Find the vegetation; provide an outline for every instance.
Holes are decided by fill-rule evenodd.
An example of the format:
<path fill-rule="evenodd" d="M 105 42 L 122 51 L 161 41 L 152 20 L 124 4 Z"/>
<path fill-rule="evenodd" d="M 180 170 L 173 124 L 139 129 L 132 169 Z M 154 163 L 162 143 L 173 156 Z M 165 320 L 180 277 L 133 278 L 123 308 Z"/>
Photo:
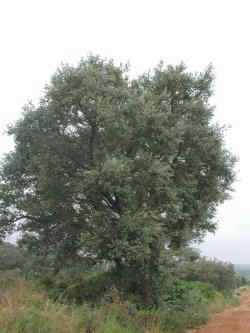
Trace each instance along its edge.
<path fill-rule="evenodd" d="M 183 275 L 183 279 L 190 281 L 198 281 L 207 282 L 213 284 L 217 290 L 222 291 L 228 291 L 232 290 L 235 286 L 236 282 L 236 276 L 233 265 L 229 263 L 222 262 L 217 260 L 209 260 L 206 258 L 199 257 L 197 260 L 190 265 L 187 261 L 183 263 L 184 268 Z"/>
<path fill-rule="evenodd" d="M 10 243 L 6 242 L 2 242 L 1 244 L 0 242 L 0 271 L 10 270 L 15 269 L 20 269 L 24 266 L 25 258 L 21 251 L 14 245 Z"/>
<path fill-rule="evenodd" d="M 240 277 L 244 279 L 249 280 L 250 278 L 250 265 L 248 264 L 237 264 L 233 266 L 235 267 L 234 268 L 237 273 L 239 276 Z"/>
<path fill-rule="evenodd" d="M 100 333 L 104 332 L 167 333 L 185 333 L 187 328 L 198 326 L 205 323 L 214 312 L 221 311 L 226 307 L 236 304 L 237 300 L 233 295 L 233 289 L 244 282 L 231 270 L 232 265 L 217 261 L 211 261 L 201 257 L 198 252 L 188 248 L 174 253 L 172 259 L 171 278 L 165 281 L 165 285 L 160 286 L 162 293 L 162 300 L 158 307 L 153 304 L 148 304 L 137 294 L 122 293 L 116 287 L 118 282 L 112 272 L 103 267 L 83 271 L 82 266 L 65 267 L 56 274 L 47 267 L 49 259 L 43 260 L 38 256 L 23 254 L 22 265 L 12 266 L 11 270 L 3 269 L 0 275 L 0 291 L 1 295 L 0 310 L 0 331 L 15 333 L 33 333 L 35 327 L 39 327 L 40 332 L 86 332 Z M 23 250 L 12 245 L 5 248 L 12 253 L 14 247 L 20 256 Z M 227 281 L 231 281 L 230 289 L 219 283 L 221 278 Z M 190 272 L 197 271 L 194 281 L 189 281 Z M 206 274 L 202 271 L 207 265 Z M 170 259 L 168 269 L 171 265 Z"/>
<path fill-rule="evenodd" d="M 102 297 L 100 303 L 94 307 L 86 303 L 77 306 L 73 303 L 67 304 L 60 302 L 55 302 L 48 298 L 47 293 L 34 281 L 26 281 L 9 272 L 0 275 L 0 291 L 1 295 L 0 306 L 0 330 L 4 333 L 31 333 L 36 332 L 45 333 L 80 333 L 78 332 L 92 333 L 182 333 L 186 332 L 186 328 L 196 326 L 206 322 L 210 314 L 223 309 L 229 304 L 229 300 L 215 290 L 212 285 L 201 283 L 178 282 L 171 296 L 173 302 L 171 307 L 167 306 L 158 310 L 154 309 L 138 309 L 135 303 L 124 299 L 120 294 L 117 289 L 112 289 Z"/>
<path fill-rule="evenodd" d="M 217 206 L 228 198 L 234 178 L 235 157 L 225 148 L 224 129 L 213 122 L 213 108 L 208 104 L 212 92 L 213 74 L 210 66 L 202 73 L 189 73 L 183 65 L 165 67 L 162 63 L 152 72 L 130 80 L 127 66 L 115 66 L 113 62 L 91 56 L 75 66 L 64 65 L 55 73 L 38 105 L 29 104 L 25 106 L 22 118 L 9 128 L 9 134 L 15 138 L 15 148 L 3 160 L 0 169 L 0 234 L 3 239 L 6 234 L 17 229 L 22 231 L 22 237 L 18 242 L 18 247 L 5 243 L 0 248 L 3 254 L 0 271 L 18 269 L 19 278 L 2 277 L 3 297 L 0 326 L 2 332 L 33 332 L 38 326 L 41 332 L 184 332 L 186 328 L 204 323 L 208 318 L 212 304 L 226 306 L 225 294 L 229 295 L 234 287 L 242 282 L 236 276 L 232 265 L 205 259 L 188 246 L 191 242 L 200 241 L 205 233 L 214 231 L 216 227 L 214 220 Z M 27 291 L 27 282 L 37 286 Z M 20 296 L 12 300 L 14 293 Z"/>
<path fill-rule="evenodd" d="M 164 67 L 162 63 L 150 74 L 145 74 L 133 80 L 128 79 L 126 66 L 117 66 L 98 57 L 91 56 L 74 67 L 65 64 L 55 73 L 38 106 L 30 104 L 25 106 L 22 118 L 9 128 L 9 134 L 15 138 L 15 149 L 5 157 L 0 170 L 0 230 L 3 235 L 17 226 L 25 233 L 26 247 L 42 256 L 54 256 L 57 271 L 67 262 L 85 261 L 93 265 L 108 262 L 113 268 L 113 274 L 119 280 L 120 290 L 140 294 L 146 299 L 158 303 L 158 287 L 164 277 L 161 267 L 165 265 L 165 248 L 176 249 L 201 238 L 206 232 L 215 230 L 214 217 L 217 205 L 225 200 L 229 194 L 234 177 L 233 167 L 235 159 L 224 147 L 224 129 L 213 123 L 213 108 L 208 104 L 212 91 L 213 74 L 210 66 L 204 73 L 194 74 L 187 72 L 184 65 Z"/>

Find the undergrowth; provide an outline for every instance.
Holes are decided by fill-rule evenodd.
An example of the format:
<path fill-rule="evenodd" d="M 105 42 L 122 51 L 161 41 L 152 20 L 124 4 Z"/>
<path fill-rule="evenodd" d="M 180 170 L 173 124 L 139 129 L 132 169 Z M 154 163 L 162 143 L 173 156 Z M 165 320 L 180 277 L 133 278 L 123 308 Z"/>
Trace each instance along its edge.
<path fill-rule="evenodd" d="M 232 297 L 226 299 L 223 295 L 214 290 L 213 285 L 196 282 L 177 281 L 175 286 L 165 302 L 159 309 L 139 309 L 137 305 L 129 300 L 124 299 L 120 294 L 116 288 L 112 288 L 102 296 L 101 301 L 96 305 L 86 302 L 80 305 L 72 303 L 65 304 L 54 300 L 49 297 L 47 292 L 35 281 L 25 280 L 12 274 L 5 274 L 0 277 L 0 333 L 108 333 L 185 333 L 187 328 L 204 324 L 208 319 L 210 314 L 222 310 L 232 301 Z"/>

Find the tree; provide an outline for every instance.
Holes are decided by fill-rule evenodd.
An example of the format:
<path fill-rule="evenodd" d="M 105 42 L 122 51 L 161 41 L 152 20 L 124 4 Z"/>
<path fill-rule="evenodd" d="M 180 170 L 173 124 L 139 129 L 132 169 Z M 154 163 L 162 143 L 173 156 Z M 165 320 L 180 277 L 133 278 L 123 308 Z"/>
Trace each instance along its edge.
<path fill-rule="evenodd" d="M 118 275 L 130 274 L 132 281 L 129 290 L 138 289 L 141 282 L 152 286 L 153 277 L 158 277 L 161 254 L 167 244 L 171 248 L 177 248 L 191 240 L 201 239 L 206 232 L 215 230 L 214 216 L 218 205 L 225 200 L 230 192 L 234 176 L 233 167 L 235 160 L 224 144 L 224 129 L 213 123 L 213 108 L 207 103 L 212 93 L 213 72 L 210 66 L 200 74 L 188 73 L 184 65 L 164 67 L 162 63 L 150 74 L 144 74 L 136 79 L 129 80 L 126 66 L 116 66 L 111 62 L 92 55 L 75 66 L 64 65 L 57 70 L 38 105 L 26 105 L 21 119 L 8 129 L 15 140 L 15 149 L 2 161 L 0 194 L 1 230 L 2 234 L 13 229 L 17 223 L 23 231 L 33 233 L 45 254 L 51 250 L 64 260 L 76 256 L 80 251 L 94 261 L 108 260 L 114 264 Z"/>

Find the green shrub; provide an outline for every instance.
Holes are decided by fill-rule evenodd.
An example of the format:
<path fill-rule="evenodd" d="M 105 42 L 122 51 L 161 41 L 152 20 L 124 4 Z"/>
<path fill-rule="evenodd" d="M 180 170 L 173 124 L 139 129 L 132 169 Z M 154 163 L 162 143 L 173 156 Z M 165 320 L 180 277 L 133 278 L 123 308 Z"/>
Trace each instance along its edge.
<path fill-rule="evenodd" d="M 165 299 L 169 302 L 172 302 L 182 304 L 183 300 L 183 299 L 189 292 L 194 290 L 198 290 L 201 295 L 206 299 L 210 299 L 215 297 L 217 293 L 213 285 L 209 283 L 206 283 L 198 281 L 192 281 L 176 280 L 172 286 L 170 290 L 169 288 L 167 299 Z"/>
<path fill-rule="evenodd" d="M 25 258 L 23 254 L 20 249 L 19 249 L 14 245 L 6 242 L 2 242 L 1 244 L 0 242 L 0 271 L 10 270 L 15 269 L 21 269 L 23 266 L 25 262 Z"/>
<path fill-rule="evenodd" d="M 184 272 L 182 278 L 189 281 L 198 281 L 207 282 L 215 286 L 218 291 L 229 291 L 236 287 L 236 280 L 237 280 L 233 265 L 231 264 L 216 260 L 210 260 L 206 258 L 201 258 L 197 261 L 192 263 L 186 263 Z"/>
<path fill-rule="evenodd" d="M 61 300 L 73 302 L 77 304 L 81 304 L 85 302 L 90 302 L 94 303 L 99 301 L 104 294 L 108 292 L 111 288 L 113 284 L 112 278 L 108 272 L 96 271 L 82 274 L 77 276 L 68 276 L 58 274 L 57 276 L 47 276 L 41 279 L 42 284 L 47 288 L 49 295 L 53 298 L 57 300 Z"/>
<path fill-rule="evenodd" d="M 165 305 L 164 319 L 167 326 L 169 332 L 184 332 L 187 327 L 191 327 L 198 326 L 205 323 L 208 319 L 208 311 L 207 306 L 218 294 L 215 289 L 211 284 L 197 281 L 190 281 L 176 280 L 169 292 Z"/>

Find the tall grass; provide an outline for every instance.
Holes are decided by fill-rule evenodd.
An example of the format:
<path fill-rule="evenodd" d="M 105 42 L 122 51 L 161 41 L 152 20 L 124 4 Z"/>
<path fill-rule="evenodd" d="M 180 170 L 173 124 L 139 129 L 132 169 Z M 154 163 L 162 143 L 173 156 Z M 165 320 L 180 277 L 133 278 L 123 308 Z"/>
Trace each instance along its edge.
<path fill-rule="evenodd" d="M 171 333 L 185 333 L 187 328 L 199 325 L 205 323 L 208 319 L 210 313 L 221 310 L 227 306 L 228 302 L 223 295 L 216 293 L 211 297 L 211 286 L 199 284 L 187 285 L 179 284 L 175 292 L 181 295 L 178 302 L 174 304 L 170 307 L 167 305 L 159 310 L 138 310 L 134 304 L 127 300 L 121 299 L 119 292 L 115 289 L 111 289 L 111 291 L 103 297 L 99 305 L 95 306 L 87 303 L 82 305 L 67 305 L 56 302 L 49 298 L 46 291 L 33 282 L 25 280 L 9 274 L 6 274 L 0 277 L 0 333 Z M 189 291 L 183 292 L 185 288 Z"/>
<path fill-rule="evenodd" d="M 0 287 L 1 298 L 0 299 L 0 332 L 3 333 L 51 333 L 65 333 L 71 333 L 80 332 L 80 318 L 75 318 L 75 314 L 71 313 L 69 308 L 51 302 L 47 297 L 45 293 L 39 290 L 29 282 L 9 276 L 5 276 L 1 278 Z"/>
<path fill-rule="evenodd" d="M 37 287 L 34 283 L 7 275 L 0 277 L 0 332 L 3 333 L 103 333 L 138 333 L 142 332 L 149 333 L 162 333 L 166 331 L 162 328 L 161 320 L 157 312 L 145 311 L 135 311 L 130 303 L 120 300 L 118 292 L 115 290 L 111 291 L 113 301 L 109 302 L 104 298 L 101 305 L 97 308 L 92 308 L 86 304 L 81 306 L 67 305 L 56 303 L 49 299 L 46 293 Z"/>

